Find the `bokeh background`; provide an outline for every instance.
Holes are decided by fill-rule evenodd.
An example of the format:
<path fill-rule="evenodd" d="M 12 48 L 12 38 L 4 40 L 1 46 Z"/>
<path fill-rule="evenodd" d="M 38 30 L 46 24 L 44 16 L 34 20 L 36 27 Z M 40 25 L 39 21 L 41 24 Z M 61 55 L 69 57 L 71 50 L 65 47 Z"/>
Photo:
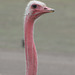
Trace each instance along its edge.
<path fill-rule="evenodd" d="M 38 58 L 38 75 L 75 75 L 75 0 L 40 0 L 48 4 L 46 5 L 55 9 L 55 13 L 46 14 L 40 17 L 35 24 L 35 33 L 34 33 L 36 48 L 37 46 Z M 25 75 L 25 53 L 24 48 L 22 48 L 23 30 L 23 22 L 25 9 L 26 5 L 28 2 L 28 0 L 0 0 L 0 75 Z"/>

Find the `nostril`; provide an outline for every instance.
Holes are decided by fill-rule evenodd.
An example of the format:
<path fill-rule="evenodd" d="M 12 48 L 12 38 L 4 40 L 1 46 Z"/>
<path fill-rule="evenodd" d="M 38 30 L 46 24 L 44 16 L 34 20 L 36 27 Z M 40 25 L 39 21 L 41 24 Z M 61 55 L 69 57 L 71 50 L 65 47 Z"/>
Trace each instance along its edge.
<path fill-rule="evenodd" d="M 48 8 L 43 8 L 46 10 Z"/>

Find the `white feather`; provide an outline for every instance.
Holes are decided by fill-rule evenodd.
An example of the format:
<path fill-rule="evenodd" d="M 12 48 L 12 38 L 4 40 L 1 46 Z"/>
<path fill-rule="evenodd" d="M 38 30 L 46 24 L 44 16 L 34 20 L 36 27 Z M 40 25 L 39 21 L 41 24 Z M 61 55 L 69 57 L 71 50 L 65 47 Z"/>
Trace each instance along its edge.
<path fill-rule="evenodd" d="M 33 4 L 37 4 L 42 6 L 46 6 L 46 4 L 42 2 L 35 0 L 34 1 L 30 1 L 27 6 L 25 10 L 25 15 L 28 15 L 26 14 L 31 13 L 30 10 L 31 5 Z"/>

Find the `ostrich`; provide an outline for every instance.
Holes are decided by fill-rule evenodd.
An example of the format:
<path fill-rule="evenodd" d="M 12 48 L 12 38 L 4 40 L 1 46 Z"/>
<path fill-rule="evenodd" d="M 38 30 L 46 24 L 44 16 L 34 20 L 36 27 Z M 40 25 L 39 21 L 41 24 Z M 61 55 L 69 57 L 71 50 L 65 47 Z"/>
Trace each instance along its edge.
<path fill-rule="evenodd" d="M 43 14 L 48 13 L 54 12 L 54 9 L 50 8 L 47 7 L 45 3 L 35 0 L 31 1 L 30 1 L 27 6 L 25 11 L 24 24 L 24 34 L 25 38 L 24 36 L 25 47 L 26 59 L 26 75 L 37 75 L 37 54 L 35 45 L 33 37 L 33 29 L 34 25 L 33 25 L 35 20 Z"/>

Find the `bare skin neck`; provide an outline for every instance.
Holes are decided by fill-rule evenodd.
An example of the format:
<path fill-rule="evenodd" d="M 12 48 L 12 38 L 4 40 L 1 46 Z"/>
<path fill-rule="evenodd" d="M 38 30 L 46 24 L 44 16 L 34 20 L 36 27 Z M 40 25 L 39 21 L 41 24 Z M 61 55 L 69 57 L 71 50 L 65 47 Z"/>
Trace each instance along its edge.
<path fill-rule="evenodd" d="M 33 29 L 34 19 L 33 21 L 30 17 L 29 19 L 26 15 L 25 22 L 25 28 L 24 26 L 25 30 L 24 28 L 25 36 L 25 46 L 26 60 L 26 75 L 37 75 L 37 54 L 34 42 L 33 35 Z"/>

